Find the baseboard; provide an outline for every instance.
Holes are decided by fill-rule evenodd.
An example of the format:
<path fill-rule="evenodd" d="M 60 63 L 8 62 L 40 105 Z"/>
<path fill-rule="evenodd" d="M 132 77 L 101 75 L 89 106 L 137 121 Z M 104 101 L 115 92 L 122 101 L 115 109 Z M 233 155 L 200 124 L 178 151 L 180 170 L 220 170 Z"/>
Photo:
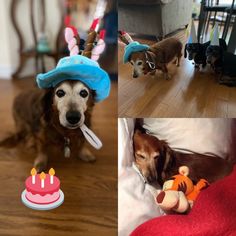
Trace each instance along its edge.
<path fill-rule="evenodd" d="M 12 78 L 12 74 L 14 73 L 15 70 L 16 69 L 11 66 L 1 65 L 0 66 L 0 79 L 10 79 Z"/>

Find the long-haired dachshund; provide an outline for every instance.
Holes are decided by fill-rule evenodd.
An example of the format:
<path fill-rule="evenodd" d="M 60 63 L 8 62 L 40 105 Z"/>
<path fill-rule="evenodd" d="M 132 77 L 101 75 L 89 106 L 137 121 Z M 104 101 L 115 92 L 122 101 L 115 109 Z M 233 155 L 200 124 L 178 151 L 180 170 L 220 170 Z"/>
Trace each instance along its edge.
<path fill-rule="evenodd" d="M 137 78 L 142 75 L 146 75 L 149 74 L 154 75 L 157 70 L 161 70 L 164 74 L 165 79 L 171 79 L 168 73 L 167 64 L 176 59 L 175 61 L 177 66 L 181 65 L 180 64 L 180 60 L 182 56 L 182 43 L 176 38 L 168 38 L 156 43 L 149 46 L 144 44 L 140 44 L 132 39 L 126 32 L 119 31 L 119 36 L 122 42 L 123 42 L 127 45 L 125 49 L 124 62 L 130 62 L 133 67 L 133 78 Z"/>
<path fill-rule="evenodd" d="M 91 144 L 96 142 L 100 145 L 95 136 L 89 129 L 92 111 L 95 101 L 100 101 L 104 99 L 109 95 L 110 87 L 110 81 L 106 72 L 101 69 L 96 61 L 103 50 L 100 49 L 94 56 L 91 46 L 96 38 L 96 32 L 91 29 L 82 55 L 89 55 L 85 56 L 78 55 L 79 52 L 78 43 L 71 28 L 66 28 L 66 39 L 68 43 L 70 52 L 70 57 L 65 57 L 60 60 L 56 68 L 47 73 L 38 75 L 37 80 L 38 86 L 44 89 L 34 89 L 22 93 L 15 98 L 13 106 L 13 115 L 16 126 L 16 134 L 0 142 L 0 145 L 9 145 L 11 142 L 15 144 L 20 140 L 25 140 L 29 146 L 34 146 L 36 150 L 36 157 L 34 162 L 34 166 L 39 173 L 46 169 L 48 160 L 47 151 L 48 147 L 55 146 L 59 150 L 64 153 L 64 157 L 77 156 L 86 161 L 94 161 L 95 158 L 88 149 L 84 148 L 85 137 Z M 89 59 L 94 57 L 97 59 Z"/>
<path fill-rule="evenodd" d="M 168 179 L 172 176 L 178 173 L 179 166 L 189 166 L 189 178 L 196 184 L 201 178 L 205 179 L 210 183 L 222 178 L 227 175 L 232 171 L 232 163 L 221 158 L 216 156 L 209 156 L 195 153 L 189 154 L 178 152 L 171 149 L 166 142 L 159 139 L 153 136 L 139 130 L 136 130 L 133 137 L 134 145 L 134 151 L 135 163 L 148 183 L 158 183 L 163 186 L 164 181 Z"/>

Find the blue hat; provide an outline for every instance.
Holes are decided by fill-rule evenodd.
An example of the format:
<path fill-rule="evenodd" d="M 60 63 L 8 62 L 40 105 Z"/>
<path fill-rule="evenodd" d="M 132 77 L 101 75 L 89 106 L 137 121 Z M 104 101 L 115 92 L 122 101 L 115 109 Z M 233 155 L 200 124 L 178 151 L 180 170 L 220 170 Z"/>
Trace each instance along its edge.
<path fill-rule="evenodd" d="M 134 52 L 144 51 L 149 49 L 149 45 L 143 44 L 138 43 L 140 42 L 134 41 L 130 43 L 125 47 L 124 59 L 123 57 L 124 64 L 125 62 L 126 64 L 129 60 L 130 55 Z"/>
<path fill-rule="evenodd" d="M 92 90 L 95 90 L 96 94 L 95 100 L 98 102 L 103 100 L 109 96 L 110 88 L 110 80 L 108 74 L 104 70 L 100 68 L 98 63 L 84 56 L 78 55 L 73 55 L 75 56 L 70 56 L 60 59 L 55 69 L 52 70 L 44 74 L 38 74 L 36 80 L 39 88 L 49 88 L 54 87 L 61 82 L 67 80 L 78 80 L 82 82 Z"/>

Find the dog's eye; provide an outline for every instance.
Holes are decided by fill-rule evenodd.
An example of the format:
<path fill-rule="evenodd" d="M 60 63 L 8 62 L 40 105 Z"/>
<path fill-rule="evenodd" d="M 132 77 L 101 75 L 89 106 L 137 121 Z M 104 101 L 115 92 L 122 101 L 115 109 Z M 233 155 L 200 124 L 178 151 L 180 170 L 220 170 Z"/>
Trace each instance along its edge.
<path fill-rule="evenodd" d="M 59 89 L 58 91 L 57 89 L 56 95 L 60 98 L 64 96 L 65 96 L 65 92 L 63 90 Z"/>
<path fill-rule="evenodd" d="M 88 93 L 85 89 L 80 91 L 80 96 L 84 98 L 86 98 L 88 95 Z"/>
<path fill-rule="evenodd" d="M 154 157 L 154 159 L 158 159 L 159 157 L 159 155 L 158 155 Z"/>
<path fill-rule="evenodd" d="M 135 64 L 133 62 L 133 61 L 130 61 L 131 65 Z"/>
<path fill-rule="evenodd" d="M 138 155 L 139 158 L 144 159 L 145 159 L 145 157 L 141 155 Z"/>
<path fill-rule="evenodd" d="M 138 65 L 142 65 L 142 61 L 140 61 L 136 64 Z"/>

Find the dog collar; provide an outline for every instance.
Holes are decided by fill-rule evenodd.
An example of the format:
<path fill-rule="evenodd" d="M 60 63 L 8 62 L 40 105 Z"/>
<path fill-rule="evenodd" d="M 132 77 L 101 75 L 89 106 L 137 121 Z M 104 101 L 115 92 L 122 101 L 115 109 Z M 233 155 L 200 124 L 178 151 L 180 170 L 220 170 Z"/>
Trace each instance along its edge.
<path fill-rule="evenodd" d="M 155 70 L 156 68 L 155 63 L 149 60 L 147 52 L 145 52 L 146 63 L 147 63 L 151 70 Z"/>
<path fill-rule="evenodd" d="M 99 149 L 102 147 L 102 143 L 98 137 L 94 134 L 92 130 L 90 130 L 84 123 L 80 128 L 83 134 L 86 139 L 94 148 Z"/>

